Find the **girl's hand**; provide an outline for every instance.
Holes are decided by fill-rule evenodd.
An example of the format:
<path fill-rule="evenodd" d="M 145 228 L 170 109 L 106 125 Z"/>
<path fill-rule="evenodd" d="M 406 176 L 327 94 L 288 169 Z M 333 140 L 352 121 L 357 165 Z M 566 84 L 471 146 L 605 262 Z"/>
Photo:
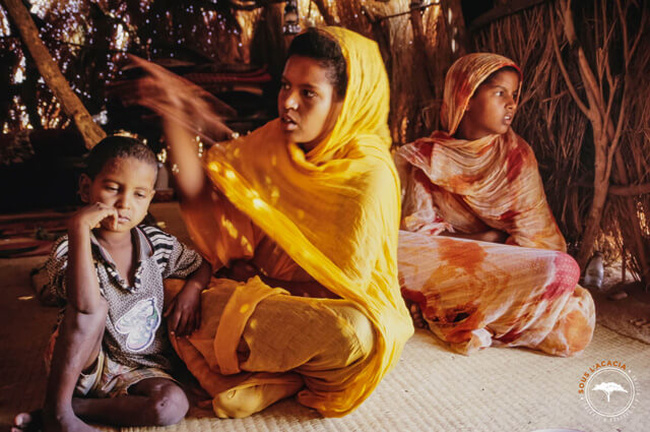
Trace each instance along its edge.
<path fill-rule="evenodd" d="M 186 283 L 178 295 L 173 299 L 164 315 L 167 318 L 168 328 L 171 333 L 177 336 L 189 336 L 199 328 L 201 320 L 201 297 L 200 299 L 201 289 L 194 285 Z"/>

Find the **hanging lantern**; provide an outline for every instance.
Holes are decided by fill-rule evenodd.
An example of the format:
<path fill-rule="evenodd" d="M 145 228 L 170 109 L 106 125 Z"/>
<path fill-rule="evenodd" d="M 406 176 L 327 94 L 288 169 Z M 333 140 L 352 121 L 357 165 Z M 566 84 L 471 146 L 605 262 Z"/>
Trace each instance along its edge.
<path fill-rule="evenodd" d="M 299 16 L 298 5 L 297 0 L 288 0 L 285 7 L 284 14 L 284 22 L 283 31 L 285 35 L 295 34 L 299 33 L 301 29 L 299 21 Z"/>

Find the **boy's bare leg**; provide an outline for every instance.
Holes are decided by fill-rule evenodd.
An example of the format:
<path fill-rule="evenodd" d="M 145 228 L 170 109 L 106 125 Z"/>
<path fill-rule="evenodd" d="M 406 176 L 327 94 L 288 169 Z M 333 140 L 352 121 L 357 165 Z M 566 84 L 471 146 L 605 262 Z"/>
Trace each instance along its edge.
<path fill-rule="evenodd" d="M 96 430 L 77 418 L 73 410 L 72 403 L 74 389 L 82 371 L 92 366 L 97 359 L 105 327 L 106 316 L 108 308 L 107 303 L 103 301 L 102 308 L 96 313 L 88 314 L 80 313 L 68 305 L 63 320 L 59 328 L 59 334 L 54 348 L 47 385 L 44 406 L 42 412 L 22 413 L 16 416 L 12 431 L 29 431 L 33 430 L 56 431 L 91 431 Z"/>
<path fill-rule="evenodd" d="M 118 426 L 163 426 L 175 424 L 183 419 L 189 408 L 189 402 L 185 393 L 176 383 L 171 380 L 163 378 L 147 378 L 130 387 L 129 395 L 103 399 L 74 398 L 72 404 L 76 415 L 87 421 Z"/>
<path fill-rule="evenodd" d="M 72 400 L 76 384 L 82 371 L 91 367 L 96 360 L 100 349 L 109 305 L 103 300 L 102 308 L 95 313 L 85 314 L 68 307 L 60 331 L 53 353 L 50 375 L 48 381 L 43 412 L 44 430 L 51 430 L 85 431 L 95 430 L 83 422 L 75 414 L 72 408 Z"/>

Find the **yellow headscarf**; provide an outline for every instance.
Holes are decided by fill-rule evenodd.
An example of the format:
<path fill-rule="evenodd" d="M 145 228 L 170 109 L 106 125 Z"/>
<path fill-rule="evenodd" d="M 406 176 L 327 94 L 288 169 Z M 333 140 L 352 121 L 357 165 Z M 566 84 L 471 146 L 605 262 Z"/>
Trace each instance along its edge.
<path fill-rule="evenodd" d="M 287 142 L 277 118 L 247 136 L 211 147 L 205 160 L 207 174 L 218 190 L 283 249 L 303 269 L 326 288 L 343 298 L 352 301 L 372 322 L 376 330 L 376 349 L 362 373 L 341 391 L 311 389 L 311 395 L 300 397 L 300 402 L 317 409 L 326 416 L 341 416 L 356 408 L 371 392 L 400 356 L 403 345 L 413 332 L 411 321 L 400 294 L 397 276 L 397 238 L 399 223 L 399 181 L 389 152 L 390 138 L 387 122 L 389 107 L 389 83 L 378 48 L 374 42 L 348 30 L 330 27 L 321 30 L 339 43 L 347 63 L 348 86 L 341 112 L 329 136 L 306 154 L 294 143 Z M 226 264 L 233 257 L 227 248 L 207 244 L 200 247 L 212 261 Z M 245 251 L 247 240 L 236 234 Z M 203 229 L 195 223 L 195 235 Z M 236 222 L 231 229 L 238 230 Z"/>

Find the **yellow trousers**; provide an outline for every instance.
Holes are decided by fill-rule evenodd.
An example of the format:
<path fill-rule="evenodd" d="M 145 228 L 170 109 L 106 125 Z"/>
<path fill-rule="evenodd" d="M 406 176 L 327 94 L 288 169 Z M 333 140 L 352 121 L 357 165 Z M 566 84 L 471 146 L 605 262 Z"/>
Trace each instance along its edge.
<path fill-rule="evenodd" d="M 270 288 L 258 278 L 253 278 L 244 284 L 226 279 L 214 279 L 201 296 L 201 327 L 189 337 L 178 338 L 169 335 L 178 354 L 201 385 L 213 398 L 213 407 L 217 417 L 246 417 L 265 408 L 274 402 L 297 393 L 299 402 L 310 407 L 328 399 L 334 391 L 340 392 L 351 378 L 358 374 L 373 350 L 375 337 L 371 322 L 347 300 L 318 299 L 289 296 L 283 289 Z M 166 298 L 171 300 L 182 286 L 181 281 L 167 281 L 166 286 Z"/>

